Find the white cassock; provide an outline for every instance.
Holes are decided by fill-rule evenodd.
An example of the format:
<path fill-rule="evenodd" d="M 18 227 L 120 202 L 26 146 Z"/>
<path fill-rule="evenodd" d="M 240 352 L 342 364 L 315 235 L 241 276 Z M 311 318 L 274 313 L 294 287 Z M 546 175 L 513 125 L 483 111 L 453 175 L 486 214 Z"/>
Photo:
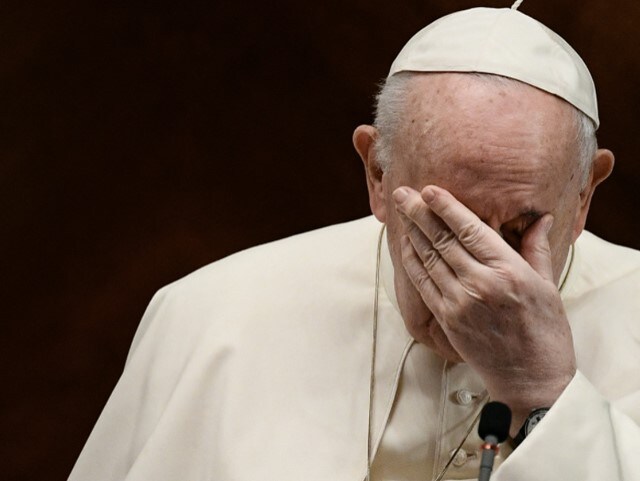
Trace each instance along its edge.
<path fill-rule="evenodd" d="M 373 307 L 377 241 L 381 226 L 372 216 L 246 250 L 203 268 L 160 290 L 153 299 L 134 338 L 126 367 L 69 478 L 73 481 L 231 481 L 284 480 L 362 481 L 366 474 Z M 640 480 L 640 252 L 610 244 L 584 232 L 575 245 L 575 258 L 561 292 L 574 334 L 579 372 L 532 434 L 512 453 L 504 449 L 493 477 L 494 481 L 590 481 Z M 463 438 L 481 406 L 485 387 L 467 365 L 446 363 L 422 345 L 413 342 L 397 309 L 390 258 L 385 246 L 382 254 L 375 380 L 372 411 L 373 479 L 400 480 L 431 480 Z M 477 479 L 479 441 L 474 428 L 444 479 Z"/>

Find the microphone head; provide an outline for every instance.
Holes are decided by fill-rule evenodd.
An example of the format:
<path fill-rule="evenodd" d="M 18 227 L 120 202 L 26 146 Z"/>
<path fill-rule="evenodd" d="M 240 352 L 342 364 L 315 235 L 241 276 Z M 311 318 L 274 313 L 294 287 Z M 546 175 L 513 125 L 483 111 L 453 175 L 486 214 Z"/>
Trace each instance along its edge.
<path fill-rule="evenodd" d="M 510 427 L 512 414 L 510 409 L 506 404 L 495 401 L 488 403 L 483 407 L 479 423 L 478 432 L 480 438 L 484 440 L 487 436 L 492 435 L 496 437 L 499 443 L 503 442 L 508 436 Z"/>

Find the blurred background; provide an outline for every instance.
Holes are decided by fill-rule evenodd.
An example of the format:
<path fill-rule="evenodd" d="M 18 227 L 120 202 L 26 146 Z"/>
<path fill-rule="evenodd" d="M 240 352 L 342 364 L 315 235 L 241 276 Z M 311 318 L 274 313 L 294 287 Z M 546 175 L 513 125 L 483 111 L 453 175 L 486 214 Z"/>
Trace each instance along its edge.
<path fill-rule="evenodd" d="M 369 214 L 362 167 L 350 144 L 353 127 L 371 121 L 372 98 L 396 53 L 415 31 L 441 15 L 472 6 L 511 6 L 511 1 L 326 0 L 322 2 L 278 1 L 188 1 L 2 0 L 0 9 L 0 226 L 2 318 L 2 360 L 0 368 L 4 389 L 0 400 L 4 480 L 65 479 L 120 374 L 131 339 L 148 301 L 157 289 L 199 267 L 238 250 L 306 230 Z M 599 141 L 617 154 L 615 175 L 598 190 L 589 223 L 590 230 L 615 242 L 640 249 L 640 230 L 637 219 L 640 166 L 635 158 L 640 146 L 638 134 L 640 41 L 640 4 L 635 1 L 528 1 L 520 9 L 555 29 L 577 49 L 591 69 L 599 90 L 602 126 Z"/>

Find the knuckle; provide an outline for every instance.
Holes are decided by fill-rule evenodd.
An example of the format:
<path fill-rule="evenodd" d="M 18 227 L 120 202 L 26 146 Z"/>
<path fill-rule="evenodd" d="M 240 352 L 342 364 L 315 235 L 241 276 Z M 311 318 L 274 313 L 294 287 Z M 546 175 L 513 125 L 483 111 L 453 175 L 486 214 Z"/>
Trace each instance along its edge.
<path fill-rule="evenodd" d="M 478 243 L 482 238 L 484 231 L 484 224 L 477 222 L 469 222 L 460 227 L 458 236 L 461 242 L 466 245 L 473 245 Z"/>
<path fill-rule="evenodd" d="M 471 303 L 480 302 L 486 302 L 491 294 L 491 290 L 487 288 L 487 284 L 483 283 L 475 284 L 465 283 L 462 287 L 465 294 L 460 302 L 468 308 Z"/>
<path fill-rule="evenodd" d="M 531 287 L 528 281 L 519 273 L 514 272 L 511 277 L 511 282 L 512 290 L 516 293 L 520 294 L 529 292 Z"/>
<path fill-rule="evenodd" d="M 422 273 L 424 274 L 419 275 L 415 278 L 414 283 L 415 287 L 417 288 L 419 292 L 424 294 L 426 292 L 431 289 L 431 279 L 426 273 Z"/>
<path fill-rule="evenodd" d="M 504 265 L 500 266 L 499 273 L 500 280 L 505 282 L 509 285 L 516 287 L 519 287 L 524 284 L 524 280 L 521 275 L 518 269 L 516 269 L 513 265 L 509 264 Z"/>
<path fill-rule="evenodd" d="M 411 202 L 407 208 L 406 212 L 408 217 L 414 220 L 418 219 L 422 216 L 423 212 L 423 206 L 418 202 Z"/>
<path fill-rule="evenodd" d="M 458 315 L 465 315 L 470 312 L 472 312 L 479 302 L 483 301 L 481 294 L 476 291 L 472 289 L 464 289 L 465 295 L 460 296 L 456 299 L 457 311 Z"/>
<path fill-rule="evenodd" d="M 432 270 L 436 265 L 440 259 L 438 251 L 432 248 L 425 248 L 422 252 L 422 258 L 425 269 L 428 271 Z"/>
<path fill-rule="evenodd" d="M 433 234 L 432 244 L 435 249 L 439 251 L 444 251 L 448 249 L 456 239 L 455 235 L 451 230 L 447 229 L 441 229 Z"/>
<path fill-rule="evenodd" d="M 402 262 L 406 273 L 409 279 L 416 289 L 423 295 L 426 293 L 431 291 L 433 282 L 427 271 L 418 261 L 415 254 L 409 253 L 402 253 Z"/>

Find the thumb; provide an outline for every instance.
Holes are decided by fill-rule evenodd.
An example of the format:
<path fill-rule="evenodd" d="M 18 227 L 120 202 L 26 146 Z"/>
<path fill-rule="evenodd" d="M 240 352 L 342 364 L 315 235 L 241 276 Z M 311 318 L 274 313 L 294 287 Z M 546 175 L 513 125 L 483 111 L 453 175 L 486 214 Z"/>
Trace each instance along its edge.
<path fill-rule="evenodd" d="M 538 274 L 546 280 L 554 282 L 553 268 L 548 237 L 548 233 L 552 226 L 554 219 L 551 214 L 546 214 L 538 220 L 525 231 L 521 241 L 521 255 Z"/>

